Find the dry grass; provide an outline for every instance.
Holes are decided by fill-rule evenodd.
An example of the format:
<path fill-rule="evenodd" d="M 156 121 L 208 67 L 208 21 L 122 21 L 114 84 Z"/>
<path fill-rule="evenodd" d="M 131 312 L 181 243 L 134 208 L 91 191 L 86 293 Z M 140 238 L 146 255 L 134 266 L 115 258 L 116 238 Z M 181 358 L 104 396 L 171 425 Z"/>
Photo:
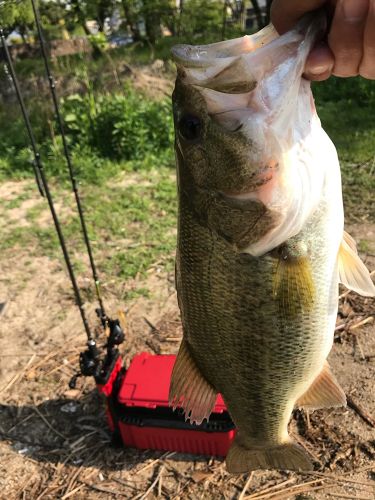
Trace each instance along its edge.
<path fill-rule="evenodd" d="M 295 438 L 314 456 L 316 470 L 310 474 L 269 471 L 257 471 L 249 475 L 234 476 L 227 473 L 221 459 L 166 452 L 144 451 L 113 447 L 106 424 L 103 403 L 90 379 L 80 379 L 76 390 L 68 389 L 68 381 L 77 369 L 79 352 L 84 346 L 85 338 L 71 294 L 68 280 L 60 263 L 47 257 L 29 258 L 24 248 L 4 252 L 0 257 L 0 303 L 5 303 L 0 313 L 0 456 L 0 497 L 10 499 L 102 499 L 125 498 L 143 500 L 155 498 L 174 499 L 280 499 L 317 500 L 333 498 L 375 499 L 375 443 L 373 421 L 375 414 L 374 381 L 375 369 L 375 327 L 371 319 L 375 312 L 375 301 L 342 292 L 333 351 L 329 357 L 333 370 L 352 402 L 351 408 L 320 411 L 309 414 L 296 410 L 290 429 Z M 108 309 L 114 316 L 119 308 L 126 311 L 128 327 L 122 354 L 126 364 L 137 352 L 176 353 L 182 335 L 174 290 L 173 276 L 156 263 L 139 285 L 151 291 L 147 297 L 139 297 L 125 304 L 121 302 L 121 286 L 115 282 L 104 289 Z M 86 309 L 91 324 L 96 324 L 95 304 L 89 301 Z M 369 250 L 368 267 L 374 270 L 375 262 Z M 370 226 L 365 223 L 362 234 L 367 235 Z M 83 285 L 89 274 L 80 277 Z"/>

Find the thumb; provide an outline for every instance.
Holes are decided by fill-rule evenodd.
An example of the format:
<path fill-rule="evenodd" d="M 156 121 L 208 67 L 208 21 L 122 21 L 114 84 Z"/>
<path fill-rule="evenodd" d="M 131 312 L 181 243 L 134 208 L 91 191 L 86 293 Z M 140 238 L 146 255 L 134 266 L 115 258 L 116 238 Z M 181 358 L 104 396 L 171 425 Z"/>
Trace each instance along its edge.
<path fill-rule="evenodd" d="M 273 0 L 271 8 L 271 21 L 280 35 L 291 29 L 302 16 L 307 13 L 318 9 L 328 2 L 327 0 Z"/>

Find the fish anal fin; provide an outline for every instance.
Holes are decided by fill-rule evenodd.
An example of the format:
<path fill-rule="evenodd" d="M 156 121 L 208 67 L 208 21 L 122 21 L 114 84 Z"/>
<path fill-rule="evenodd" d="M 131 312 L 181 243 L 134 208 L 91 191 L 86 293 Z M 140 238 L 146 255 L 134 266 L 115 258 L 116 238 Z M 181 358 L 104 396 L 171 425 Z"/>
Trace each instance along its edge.
<path fill-rule="evenodd" d="M 240 474 L 259 469 L 276 469 L 283 470 L 306 471 L 312 470 L 313 466 L 311 461 L 307 454 L 302 447 L 290 441 L 282 444 L 270 447 L 265 446 L 261 448 L 246 448 L 241 445 L 236 437 L 230 449 L 226 458 L 227 472 Z"/>
<path fill-rule="evenodd" d="M 184 410 L 186 419 L 199 425 L 204 419 L 208 419 L 214 407 L 216 400 L 217 392 L 205 379 L 196 365 L 191 355 L 186 341 L 183 338 L 173 369 L 171 379 L 169 395 L 169 403 L 173 408 L 180 407 Z"/>
<path fill-rule="evenodd" d="M 338 257 L 338 261 L 339 281 L 349 289 L 354 291 L 361 295 L 370 297 L 375 296 L 375 286 L 371 279 L 370 273 L 365 265 L 360 258 L 357 252 L 355 241 L 349 234 L 344 231 L 344 235 L 340 247 Z"/>
<path fill-rule="evenodd" d="M 331 370 L 327 362 L 326 362 L 323 369 L 306 392 L 297 400 L 296 407 L 314 410 L 315 409 L 334 407 L 346 406 L 346 397 L 344 391 L 339 385 L 331 371 Z"/>

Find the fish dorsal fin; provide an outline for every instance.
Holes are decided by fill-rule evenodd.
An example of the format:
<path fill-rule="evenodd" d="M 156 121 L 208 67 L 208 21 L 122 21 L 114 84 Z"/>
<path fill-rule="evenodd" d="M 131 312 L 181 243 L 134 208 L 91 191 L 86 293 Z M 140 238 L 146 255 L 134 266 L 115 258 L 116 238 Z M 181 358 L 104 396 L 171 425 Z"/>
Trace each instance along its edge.
<path fill-rule="evenodd" d="M 185 413 L 185 418 L 193 423 L 200 424 L 204 419 L 208 419 L 214 407 L 216 400 L 217 392 L 206 380 L 203 376 L 192 358 L 188 348 L 187 342 L 183 338 L 174 366 L 171 379 L 169 398 L 169 403 L 173 408 L 182 407 Z"/>
<path fill-rule="evenodd" d="M 338 258 L 339 281 L 349 289 L 354 291 L 361 295 L 370 297 L 375 296 L 375 287 L 372 281 L 368 270 L 358 255 L 355 241 L 349 234 L 344 231 L 343 239 L 340 246 Z"/>
<path fill-rule="evenodd" d="M 314 410 L 316 409 L 342 406 L 346 406 L 346 397 L 344 392 L 336 380 L 330 369 L 328 362 L 326 362 L 323 369 L 306 392 L 297 400 L 296 407 Z"/>

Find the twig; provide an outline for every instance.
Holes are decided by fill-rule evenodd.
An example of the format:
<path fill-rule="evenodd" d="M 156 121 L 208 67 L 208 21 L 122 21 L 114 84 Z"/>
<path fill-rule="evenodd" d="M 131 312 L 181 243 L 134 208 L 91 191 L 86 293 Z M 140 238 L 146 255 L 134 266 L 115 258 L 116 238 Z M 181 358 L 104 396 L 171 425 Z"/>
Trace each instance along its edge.
<path fill-rule="evenodd" d="M 81 489 L 82 489 L 83 485 L 84 487 L 85 485 L 86 484 L 82 483 L 74 489 L 70 491 L 70 492 L 66 494 L 62 497 L 61 496 L 61 500 L 65 500 L 71 497 L 72 496 Z"/>
<path fill-rule="evenodd" d="M 339 331 L 345 329 L 346 325 L 346 323 L 344 323 L 336 326 L 334 331 Z"/>
<path fill-rule="evenodd" d="M 289 479 L 275 485 L 269 487 L 259 492 L 254 493 L 254 494 L 247 497 L 245 498 L 250 499 L 255 498 L 259 495 L 262 495 L 276 489 L 278 489 L 282 486 L 286 486 L 286 485 L 291 483 L 295 481 L 295 478 L 293 477 Z"/>
<path fill-rule="evenodd" d="M 47 494 L 51 494 L 54 491 L 56 495 L 56 489 L 57 491 L 63 488 L 62 487 L 61 485 L 52 486 L 50 485 L 41 492 L 35 500 L 41 500 L 45 498 Z M 56 496 L 54 495 L 52 496 L 56 498 Z"/>
<path fill-rule="evenodd" d="M 349 407 L 353 410 L 369 425 L 374 428 L 375 428 L 375 420 L 362 406 L 355 402 L 351 396 L 347 394 L 347 403 Z"/>
<path fill-rule="evenodd" d="M 117 495 L 128 498 L 128 496 L 127 494 L 120 491 L 105 487 L 91 484 L 87 483 L 85 483 L 88 487 L 98 491 L 100 492 L 107 493 L 111 494 L 115 496 Z"/>
<path fill-rule="evenodd" d="M 361 343 L 359 339 L 358 335 L 354 335 L 353 337 L 354 343 L 354 352 L 355 354 L 355 350 L 356 346 L 358 348 L 360 353 L 360 357 L 361 361 L 365 361 L 366 359 Z"/>
<path fill-rule="evenodd" d="M 74 452 L 78 451 L 75 449 L 77 446 L 79 444 L 84 440 L 89 437 L 99 432 L 97 430 L 93 430 L 93 431 L 87 434 L 85 434 L 79 438 L 74 442 L 69 444 L 69 448 Z"/>
<path fill-rule="evenodd" d="M 167 458 L 171 458 L 172 456 L 176 454 L 176 452 L 167 452 L 157 459 L 153 460 L 153 461 L 146 465 L 142 468 L 140 470 L 136 471 L 136 474 L 139 474 L 143 472 L 160 461 L 161 461 Z"/>
<path fill-rule="evenodd" d="M 356 500 L 373 500 L 369 497 L 357 496 L 358 495 L 352 496 L 354 495 L 341 494 L 331 493 L 327 493 L 328 496 L 332 496 L 333 497 L 349 499 Z"/>
<path fill-rule="evenodd" d="M 356 329 L 369 323 L 371 323 L 374 321 L 374 317 L 372 316 L 370 316 L 359 322 L 354 325 L 350 326 L 349 327 L 349 331 L 352 330 Z"/>
<path fill-rule="evenodd" d="M 256 499 L 270 498 L 274 495 L 279 494 L 284 494 L 288 492 L 288 494 L 294 494 L 295 490 L 300 488 L 304 488 L 308 486 L 312 486 L 318 483 L 322 483 L 325 480 L 321 479 L 314 479 L 316 480 L 309 481 L 304 483 L 298 484 L 288 487 L 284 489 L 278 490 L 279 485 L 274 485 L 273 489 L 277 491 L 270 491 L 272 488 L 269 488 L 267 492 L 265 490 L 256 493 L 245 498 L 249 500 Z M 285 482 L 280 484 L 285 484 Z"/>
<path fill-rule="evenodd" d="M 339 296 L 339 300 L 346 297 L 347 296 L 353 291 L 350 290 L 348 290 L 346 291 L 340 295 Z"/>
<path fill-rule="evenodd" d="M 366 486 L 374 487 L 374 483 L 354 479 L 350 478 L 346 478 L 343 474 L 343 476 L 337 476 L 321 472 L 316 472 L 318 471 L 310 472 L 306 471 L 300 474 L 303 475 L 309 475 L 322 477 L 333 480 L 333 481 L 341 483 L 351 483 Z M 350 471 L 350 473 L 356 473 L 356 471 Z"/>
<path fill-rule="evenodd" d="M 143 318 L 146 323 L 150 328 L 153 332 L 158 333 L 160 333 L 160 330 L 149 320 L 148 319 L 148 318 L 144 316 Z"/>
<path fill-rule="evenodd" d="M 128 481 L 125 481 L 119 478 L 113 477 L 112 480 L 116 482 L 117 482 L 125 487 L 133 489 L 138 490 L 138 485 L 129 483 Z M 134 482 L 134 479 L 133 480 Z"/>
<path fill-rule="evenodd" d="M 158 498 L 160 498 L 162 494 L 162 486 L 163 476 L 162 474 L 164 470 L 164 466 L 162 466 L 159 476 L 158 489 Z"/>
<path fill-rule="evenodd" d="M 311 455 L 315 462 L 321 466 L 322 466 L 322 463 L 318 455 L 317 455 L 309 442 L 302 439 L 301 438 L 297 433 L 297 435 L 293 433 L 293 437 L 304 450 L 310 455 Z M 309 416 L 307 418 L 309 423 Z M 306 413 L 309 410 L 305 410 Z M 308 413 L 305 414 L 308 415 Z"/>
<path fill-rule="evenodd" d="M 9 381 L 7 385 L 0 390 L 0 394 L 1 394 L 6 391 L 15 384 L 18 380 L 22 378 L 28 368 L 35 358 L 35 354 L 33 354 L 24 368 L 19 372 Z"/>
<path fill-rule="evenodd" d="M 64 494 L 63 498 L 67 496 L 65 495 L 71 494 L 69 493 L 73 488 L 75 483 L 78 476 L 82 471 L 83 470 L 83 466 L 82 465 L 75 471 L 74 471 L 66 488 L 64 492 Z"/>
<path fill-rule="evenodd" d="M 245 485 L 243 489 L 238 498 L 238 500 L 243 500 L 246 492 L 247 491 L 249 486 L 251 482 L 253 477 L 254 471 L 252 471 L 249 475 L 248 480 L 247 480 Z"/>
<path fill-rule="evenodd" d="M 19 489 L 15 492 L 15 497 L 16 499 L 19 495 L 21 493 L 25 492 L 26 489 L 34 478 L 34 474 L 31 474 L 23 483 Z"/>
<path fill-rule="evenodd" d="M 147 497 L 149 493 L 151 493 L 154 488 L 158 482 L 164 469 L 164 466 L 162 465 L 158 474 L 156 478 L 152 483 L 148 489 L 146 491 L 139 499 L 140 500 L 145 500 Z"/>
<path fill-rule="evenodd" d="M 312 485 L 318 482 L 322 482 L 322 480 L 318 480 L 300 484 L 297 484 L 283 490 L 276 491 L 262 495 L 245 497 L 245 500 L 255 499 L 260 500 L 266 500 L 270 499 L 275 500 L 280 500 L 289 499 L 292 495 L 296 495 L 302 493 L 306 493 L 323 489 L 333 485 L 331 484 L 324 484 L 315 487 Z"/>
<path fill-rule="evenodd" d="M 28 357 L 34 355 L 37 357 L 44 356 L 45 356 L 45 353 L 2 353 L 1 355 L 0 353 L 0 358 L 5 357 Z"/>
<path fill-rule="evenodd" d="M 9 434 L 18 426 L 24 423 L 32 417 L 34 415 L 31 413 L 28 415 L 20 421 L 13 425 L 7 432 L 7 434 Z"/>
<path fill-rule="evenodd" d="M 43 414 L 39 411 L 37 407 L 36 406 L 32 408 L 37 414 L 52 431 L 57 435 L 66 441 L 68 441 L 67 437 L 62 434 L 51 425 Z"/>
<path fill-rule="evenodd" d="M 32 368 L 33 372 L 34 371 L 41 366 L 47 361 L 53 357 L 62 352 L 57 350 L 52 352 L 51 352 L 48 354 L 41 360 L 35 365 Z"/>
<path fill-rule="evenodd" d="M 183 485 L 179 487 L 178 491 L 177 491 L 175 496 L 173 496 L 171 500 L 177 500 L 180 496 L 181 492 L 187 487 L 191 480 L 190 481 L 190 477 L 189 479 L 187 479 Z"/>

